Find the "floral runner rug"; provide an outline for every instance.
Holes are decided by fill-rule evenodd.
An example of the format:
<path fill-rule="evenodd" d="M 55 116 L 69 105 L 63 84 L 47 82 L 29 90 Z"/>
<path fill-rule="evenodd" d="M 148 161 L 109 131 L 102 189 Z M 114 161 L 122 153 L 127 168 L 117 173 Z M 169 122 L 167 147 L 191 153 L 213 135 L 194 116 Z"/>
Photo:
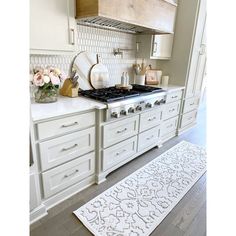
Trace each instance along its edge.
<path fill-rule="evenodd" d="M 206 152 L 204 148 L 198 146 L 188 142 L 183 141 L 165 152 L 152 161 L 119 182 L 73 212 L 85 226 L 96 236 L 146 236 L 150 234 L 170 212 L 190 189 L 206 171 Z"/>

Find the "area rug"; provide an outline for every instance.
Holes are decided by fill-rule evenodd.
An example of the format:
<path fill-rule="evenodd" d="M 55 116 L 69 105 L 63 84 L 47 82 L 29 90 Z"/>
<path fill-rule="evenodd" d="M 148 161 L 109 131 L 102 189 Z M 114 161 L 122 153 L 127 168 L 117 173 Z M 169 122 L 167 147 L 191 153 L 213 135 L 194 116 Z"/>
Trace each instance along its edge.
<path fill-rule="evenodd" d="M 75 211 L 73 212 L 85 226 L 96 236 L 148 236 L 154 230 L 205 172 L 206 170 L 206 152 L 204 148 L 198 146 L 185 141 L 183 141 L 178 144 L 159 156 L 158 157 L 99 195 Z"/>

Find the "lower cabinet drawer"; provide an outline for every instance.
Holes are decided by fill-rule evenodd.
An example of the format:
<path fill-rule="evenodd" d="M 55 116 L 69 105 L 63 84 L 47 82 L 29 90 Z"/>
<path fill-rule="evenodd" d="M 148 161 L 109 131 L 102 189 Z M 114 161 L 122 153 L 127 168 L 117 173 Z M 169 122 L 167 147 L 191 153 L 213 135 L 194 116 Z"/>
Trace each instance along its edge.
<path fill-rule="evenodd" d="M 127 159 L 136 153 L 137 147 L 137 136 L 136 136 L 115 145 L 104 150 L 103 151 L 102 165 L 103 171 L 104 171 L 125 160 L 126 159 Z"/>
<path fill-rule="evenodd" d="M 166 101 L 166 103 L 169 103 L 177 101 L 181 99 L 182 95 L 182 90 L 177 91 L 173 92 L 167 94 Z"/>
<path fill-rule="evenodd" d="M 184 103 L 184 108 L 183 113 L 184 113 L 197 109 L 199 104 L 200 98 L 201 97 L 193 97 L 195 98 L 186 99 Z"/>
<path fill-rule="evenodd" d="M 178 121 L 178 117 L 179 116 L 175 117 L 163 122 L 163 124 L 161 126 L 161 135 L 162 137 L 171 132 L 176 130 L 177 129 Z"/>
<path fill-rule="evenodd" d="M 183 113 L 181 124 L 181 128 L 182 128 L 195 122 L 196 120 L 197 114 L 197 110 L 194 110 L 194 111 L 184 114 Z"/>
<path fill-rule="evenodd" d="M 159 124 L 160 124 L 162 112 L 162 110 L 158 109 L 154 109 L 156 110 L 149 111 L 144 113 L 140 115 L 140 132 L 144 131 L 145 130 L 149 129 L 158 125 Z"/>
<path fill-rule="evenodd" d="M 160 137 L 160 126 L 153 128 L 144 132 L 140 134 L 139 133 L 138 140 L 138 151 L 140 151 L 154 144 L 158 144 L 158 141 Z"/>
<path fill-rule="evenodd" d="M 163 120 L 166 120 L 170 118 L 178 115 L 180 110 L 180 101 L 175 102 L 170 104 L 168 104 L 164 106 L 163 115 Z"/>
<path fill-rule="evenodd" d="M 108 124 L 103 126 L 103 148 L 105 148 L 119 142 L 124 140 L 128 138 L 137 134 L 138 133 L 139 117 L 140 116 L 135 116 L 123 120 Z"/>
<path fill-rule="evenodd" d="M 46 198 L 51 196 L 74 184 L 95 173 L 95 153 L 91 153 L 84 156 L 77 158 L 77 159 L 57 167 L 51 170 L 42 173 L 43 186 L 44 192 L 44 197 Z"/>
<path fill-rule="evenodd" d="M 60 164 L 64 163 L 77 157 L 87 153 L 93 151 L 95 146 L 95 128 L 93 127 L 88 129 L 80 131 L 47 141 L 43 142 L 39 144 L 39 148 L 41 159 L 41 166 L 43 171 L 47 170 Z"/>

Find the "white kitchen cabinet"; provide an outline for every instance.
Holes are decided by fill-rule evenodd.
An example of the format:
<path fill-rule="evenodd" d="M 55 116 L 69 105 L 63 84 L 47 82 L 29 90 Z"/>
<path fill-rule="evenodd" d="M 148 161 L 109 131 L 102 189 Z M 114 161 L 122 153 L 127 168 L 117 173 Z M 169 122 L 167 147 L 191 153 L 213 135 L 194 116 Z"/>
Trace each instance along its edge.
<path fill-rule="evenodd" d="M 163 59 L 163 60 L 172 58 L 171 57 L 172 51 L 173 38 L 173 34 L 169 34 L 153 35 L 147 34 L 149 35 L 138 35 L 136 39 L 137 45 L 137 52 L 136 56 L 139 58 L 156 59 Z"/>
<path fill-rule="evenodd" d="M 29 177 L 30 179 L 30 211 L 31 211 L 40 205 L 40 198 L 37 187 L 37 182 L 36 184 L 37 179 L 35 178 L 38 178 L 36 174 L 35 173 L 31 173 Z"/>
<path fill-rule="evenodd" d="M 30 54 L 39 54 L 50 53 L 50 54 L 66 52 L 70 52 L 75 50 L 76 42 L 76 33 L 75 10 L 75 4 L 74 0 L 31 0 L 30 3 Z"/>
<path fill-rule="evenodd" d="M 157 61 L 157 67 L 164 72 L 162 74 L 168 74 L 170 78 L 169 82 L 176 85 L 185 86 L 185 90 L 181 110 L 181 118 L 179 124 L 179 133 L 186 130 L 196 124 L 196 117 L 193 115 L 184 115 L 194 110 L 196 115 L 199 105 L 199 101 L 201 94 L 202 86 L 205 73 L 206 63 L 207 58 L 206 53 L 206 0 L 189 0 L 187 1 L 181 1 L 178 5 L 178 13 L 176 18 L 175 35 L 173 45 L 172 58 L 167 61 Z"/>

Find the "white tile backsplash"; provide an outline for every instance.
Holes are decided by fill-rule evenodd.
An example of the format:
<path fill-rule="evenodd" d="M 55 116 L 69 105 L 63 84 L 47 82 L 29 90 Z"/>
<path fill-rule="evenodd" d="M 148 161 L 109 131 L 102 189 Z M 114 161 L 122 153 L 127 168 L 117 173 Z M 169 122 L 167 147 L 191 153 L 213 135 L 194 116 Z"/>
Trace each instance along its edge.
<path fill-rule="evenodd" d="M 120 78 L 123 71 L 128 71 L 131 79 L 133 78 L 133 73 L 132 66 L 135 62 L 135 57 L 136 37 L 135 35 L 119 32 L 111 31 L 104 29 L 93 28 L 85 26 L 78 25 L 78 52 L 72 55 L 30 55 L 30 70 L 36 66 L 40 66 L 45 67 L 49 65 L 58 67 L 68 76 L 74 56 L 78 53 L 82 51 L 87 51 L 96 53 L 100 54 L 102 61 L 107 67 L 109 71 L 110 76 L 111 84 L 115 84 L 120 83 Z M 114 48 L 119 48 L 134 49 L 130 51 L 123 51 L 123 57 L 119 56 L 121 55 L 114 56 L 113 52 Z"/>

